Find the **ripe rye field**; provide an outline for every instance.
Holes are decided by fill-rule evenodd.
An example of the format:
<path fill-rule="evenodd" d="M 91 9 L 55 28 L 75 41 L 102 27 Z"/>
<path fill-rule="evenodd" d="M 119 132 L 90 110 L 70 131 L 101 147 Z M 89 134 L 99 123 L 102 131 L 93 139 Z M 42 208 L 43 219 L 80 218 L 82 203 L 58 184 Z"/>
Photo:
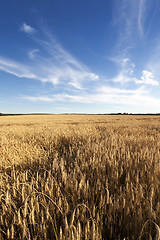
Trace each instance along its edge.
<path fill-rule="evenodd" d="M 61 240 L 97 240 L 102 239 L 129 240 L 160 239 L 160 120 L 160 116 L 124 116 L 64 115 L 49 115 L 35 116 L 6 116 L 0 117 L 0 239 L 46 240 L 50 239 Z"/>

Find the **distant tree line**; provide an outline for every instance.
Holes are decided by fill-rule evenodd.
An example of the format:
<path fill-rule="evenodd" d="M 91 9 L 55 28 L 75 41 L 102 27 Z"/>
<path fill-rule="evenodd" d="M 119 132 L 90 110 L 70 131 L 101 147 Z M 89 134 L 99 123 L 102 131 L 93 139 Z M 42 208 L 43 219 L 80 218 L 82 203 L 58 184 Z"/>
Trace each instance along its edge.
<path fill-rule="evenodd" d="M 98 114 L 94 114 L 78 113 L 70 113 L 72 114 L 68 113 L 64 113 L 63 115 L 143 115 L 156 116 L 160 116 L 160 113 L 129 113 L 123 112 L 125 113 L 108 113 Z M 21 114 L 6 114 L 0 113 L 0 116 L 13 116 L 28 115 L 54 115 L 56 114 L 42 113 L 37 113 Z"/>

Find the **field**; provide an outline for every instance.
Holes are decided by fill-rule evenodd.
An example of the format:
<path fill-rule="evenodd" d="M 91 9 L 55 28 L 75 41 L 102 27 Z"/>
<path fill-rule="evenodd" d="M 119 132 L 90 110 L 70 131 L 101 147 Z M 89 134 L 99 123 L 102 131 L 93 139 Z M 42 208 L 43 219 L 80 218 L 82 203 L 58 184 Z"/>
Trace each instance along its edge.
<path fill-rule="evenodd" d="M 0 116 L 0 239 L 9 239 L 38 240 L 42 239 L 71 240 L 90 240 L 106 239 L 125 240 L 160 239 L 160 120 L 160 116 L 136 116 L 70 115 L 35 115 L 31 116 Z"/>

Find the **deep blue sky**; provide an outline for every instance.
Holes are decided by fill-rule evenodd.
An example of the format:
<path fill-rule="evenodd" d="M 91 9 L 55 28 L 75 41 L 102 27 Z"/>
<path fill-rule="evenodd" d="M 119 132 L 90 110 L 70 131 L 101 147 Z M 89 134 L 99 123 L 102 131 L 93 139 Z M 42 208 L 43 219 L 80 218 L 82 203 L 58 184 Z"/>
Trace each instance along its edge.
<path fill-rule="evenodd" d="M 1 0 L 0 5 L 0 112 L 7 113 L 30 113 L 34 112 L 59 113 L 108 113 L 112 112 L 153 113 L 160 112 L 160 30 L 159 26 L 160 20 L 160 0 L 154 0 L 44 0 Z"/>

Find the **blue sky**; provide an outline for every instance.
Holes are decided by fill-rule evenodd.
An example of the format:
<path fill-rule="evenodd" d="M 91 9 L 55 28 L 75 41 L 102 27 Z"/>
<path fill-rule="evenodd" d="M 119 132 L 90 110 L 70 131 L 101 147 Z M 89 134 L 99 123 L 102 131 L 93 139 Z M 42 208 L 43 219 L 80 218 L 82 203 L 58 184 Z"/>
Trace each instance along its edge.
<path fill-rule="evenodd" d="M 160 0 L 13 0 L 1 0 L 0 7 L 0 112 L 5 113 L 115 113 L 119 112 L 138 113 L 160 113 L 160 30 L 159 26 L 160 20 Z"/>

